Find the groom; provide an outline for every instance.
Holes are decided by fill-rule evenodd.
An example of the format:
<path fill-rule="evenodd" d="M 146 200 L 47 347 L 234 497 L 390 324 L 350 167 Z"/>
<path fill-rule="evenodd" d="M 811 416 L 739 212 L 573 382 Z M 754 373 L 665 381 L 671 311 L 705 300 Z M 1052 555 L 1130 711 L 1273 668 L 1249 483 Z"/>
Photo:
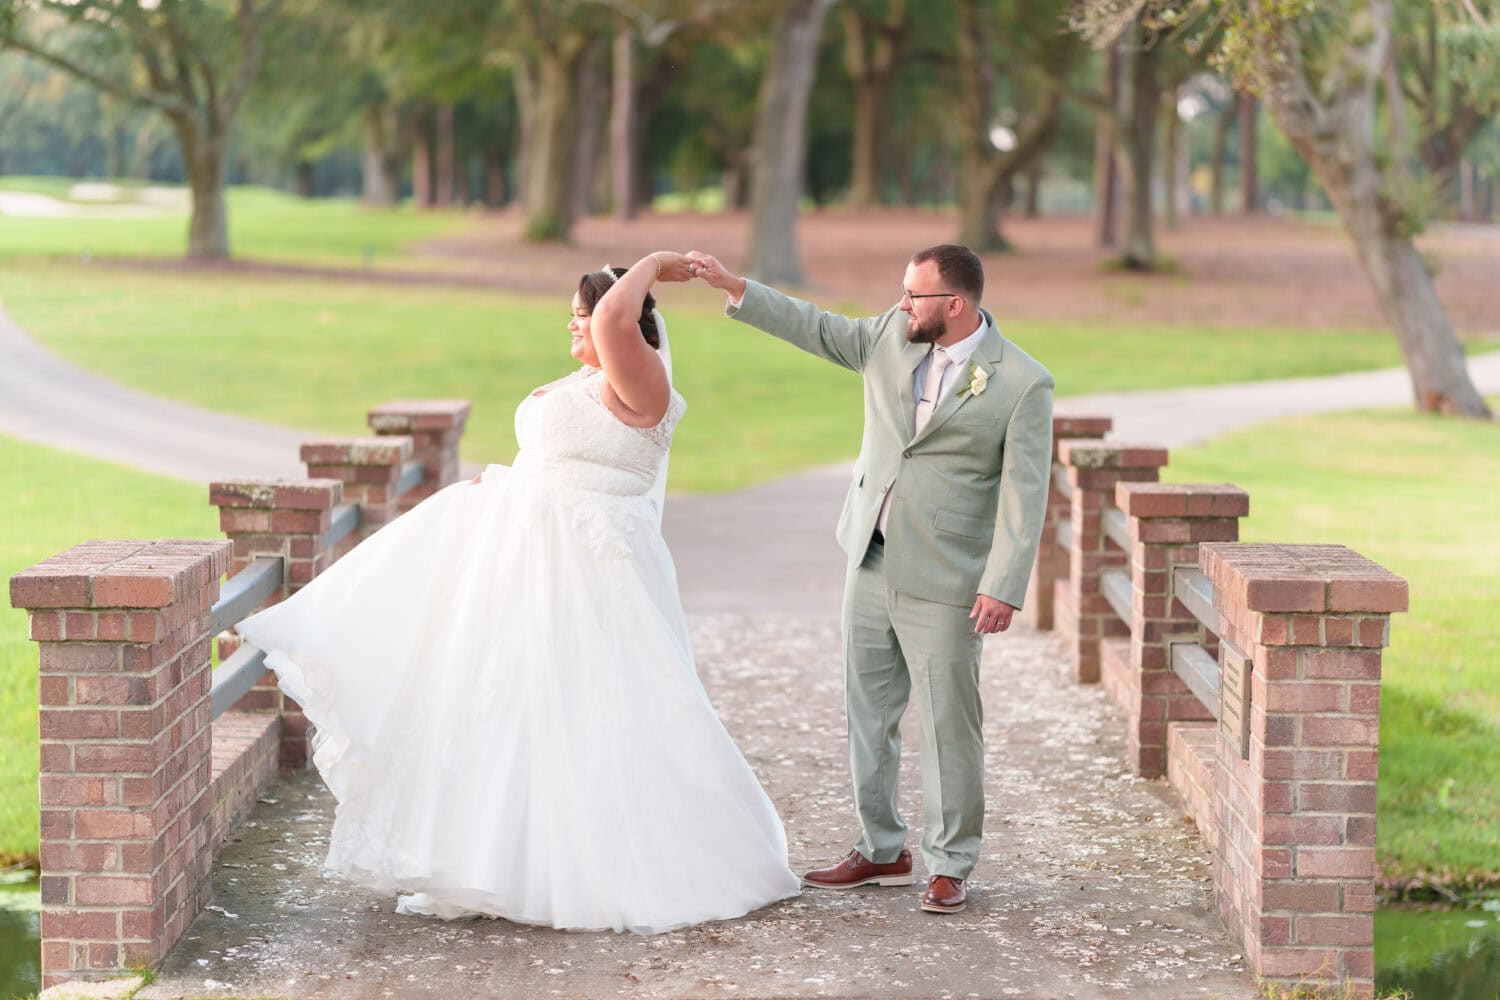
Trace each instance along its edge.
<path fill-rule="evenodd" d="M 880 316 L 850 320 L 731 273 L 709 254 L 689 253 L 691 271 L 730 296 L 726 314 L 864 376 L 866 428 L 836 536 L 849 560 L 843 611 L 846 707 L 851 767 L 862 838 L 843 861 L 804 874 L 807 885 L 830 888 L 913 884 L 912 860 L 897 802 L 901 715 L 914 695 L 921 723 L 921 772 L 925 809 L 921 848 L 930 878 L 920 909 L 936 913 L 957 913 L 968 903 L 965 882 L 979 858 L 984 810 L 982 718 L 978 675 L 982 635 L 1005 631 L 1023 601 L 1042 529 L 1050 472 L 1053 379 L 1046 369 L 1001 335 L 990 314 L 980 308 L 984 282 L 981 260 L 967 247 L 939 244 L 911 256 L 900 301 Z"/>

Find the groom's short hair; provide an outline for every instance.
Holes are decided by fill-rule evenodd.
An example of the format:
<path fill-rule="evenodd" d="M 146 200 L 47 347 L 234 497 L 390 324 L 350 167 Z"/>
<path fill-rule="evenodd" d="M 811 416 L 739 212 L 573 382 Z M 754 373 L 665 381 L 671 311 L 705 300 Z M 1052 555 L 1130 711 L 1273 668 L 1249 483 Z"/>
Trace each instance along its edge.
<path fill-rule="evenodd" d="M 941 244 L 921 249 L 912 255 L 911 262 L 917 264 L 932 261 L 936 263 L 940 276 L 949 289 L 963 296 L 973 305 L 977 306 L 981 301 L 984 288 L 984 278 L 982 262 L 976 253 L 967 246 L 955 244 Z"/>

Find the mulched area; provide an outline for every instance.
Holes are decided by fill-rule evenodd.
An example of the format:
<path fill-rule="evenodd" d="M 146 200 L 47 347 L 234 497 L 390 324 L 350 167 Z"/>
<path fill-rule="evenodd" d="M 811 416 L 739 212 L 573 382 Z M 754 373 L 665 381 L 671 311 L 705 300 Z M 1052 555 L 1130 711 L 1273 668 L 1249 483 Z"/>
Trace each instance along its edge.
<path fill-rule="evenodd" d="M 1175 231 L 1160 229 L 1160 249 L 1169 266 L 1163 274 L 1139 275 L 1111 268 L 1111 253 L 1093 246 L 1092 222 L 1083 216 L 1008 221 L 1014 252 L 986 256 L 988 305 L 1002 315 L 1033 319 L 1214 324 L 1241 326 L 1383 327 L 1373 291 L 1341 229 L 1331 224 L 1296 222 L 1278 218 L 1192 218 Z M 561 292 L 570 290 L 577 273 L 598 267 L 606 260 L 626 262 L 653 249 L 702 250 L 719 255 L 731 268 L 740 265 L 748 227 L 746 215 L 650 214 L 627 224 L 611 218 L 586 218 L 576 225 L 572 245 L 536 246 L 520 242 L 521 217 L 507 212 L 486 218 L 471 231 L 420 244 L 421 254 L 442 257 L 453 271 L 490 278 L 498 287 Z M 821 301 L 881 309 L 895 301 L 907 257 L 913 249 L 956 238 L 956 219 L 948 213 L 905 210 L 866 211 L 827 210 L 803 215 L 798 236 L 809 291 Z M 1494 306 L 1494 289 L 1500 281 L 1500 227 L 1453 226 L 1425 237 L 1422 246 L 1429 263 L 1438 266 L 1438 291 L 1452 321 L 1462 332 L 1500 337 L 1500 311 Z"/>
<path fill-rule="evenodd" d="M 1174 231 L 1161 226 L 1158 238 L 1165 269 L 1155 274 L 1126 273 L 1112 266 L 1112 252 L 1095 247 L 1091 220 L 1075 217 L 1007 220 L 1006 232 L 1015 250 L 986 256 L 988 306 L 1001 316 L 1036 320 L 1325 328 L 1381 328 L 1387 326 L 1351 243 L 1336 224 L 1269 217 L 1193 217 Z M 573 292 L 578 275 L 608 262 L 627 263 L 654 249 L 705 250 L 738 268 L 748 238 L 746 214 L 648 213 L 628 223 L 604 216 L 579 220 L 569 244 L 529 244 L 521 240 L 522 218 L 516 209 L 477 217 L 465 232 L 424 241 L 411 248 L 422 267 L 371 271 L 250 261 L 205 266 L 174 260 L 95 262 L 148 269 L 372 281 L 385 284 L 443 285 L 563 295 Z M 954 239 L 957 223 L 952 213 L 902 209 L 863 211 L 834 209 L 805 213 L 799 224 L 799 245 L 807 281 L 802 293 L 834 309 L 874 312 L 894 302 L 908 255 L 915 248 Z M 1420 242 L 1424 257 L 1436 271 L 1438 292 L 1451 321 L 1465 338 L 1500 338 L 1500 311 L 1495 308 L 1494 290 L 1500 283 L 1500 226 L 1450 225 L 1437 227 Z"/>

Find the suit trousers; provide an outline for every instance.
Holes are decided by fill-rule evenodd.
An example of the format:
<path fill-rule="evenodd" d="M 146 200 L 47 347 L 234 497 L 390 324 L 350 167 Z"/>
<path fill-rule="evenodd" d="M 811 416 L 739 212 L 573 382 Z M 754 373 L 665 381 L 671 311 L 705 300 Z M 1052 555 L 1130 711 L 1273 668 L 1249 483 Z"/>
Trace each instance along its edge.
<path fill-rule="evenodd" d="M 975 634 L 968 608 L 925 600 L 889 589 L 883 568 L 884 545 L 872 542 L 861 564 L 850 570 L 846 583 L 842 619 L 845 660 L 845 694 L 851 771 L 862 836 L 857 848 L 864 857 L 878 863 L 894 862 L 905 844 L 907 827 L 897 806 L 901 743 L 900 719 L 914 695 L 921 727 L 920 756 L 925 825 L 920 846 L 929 876 L 944 875 L 965 880 L 978 861 L 984 814 L 982 711 L 978 682 L 982 637 Z"/>

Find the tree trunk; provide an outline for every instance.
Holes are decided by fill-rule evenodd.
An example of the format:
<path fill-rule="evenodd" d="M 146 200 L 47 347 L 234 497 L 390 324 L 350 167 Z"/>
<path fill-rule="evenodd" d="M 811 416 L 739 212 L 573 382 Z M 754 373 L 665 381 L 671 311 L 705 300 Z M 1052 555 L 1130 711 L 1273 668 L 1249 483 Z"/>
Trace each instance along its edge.
<path fill-rule="evenodd" d="M 761 84 L 758 106 L 751 197 L 751 218 L 745 272 L 768 283 L 799 285 L 805 280 L 796 241 L 796 222 L 806 155 L 806 123 L 809 98 L 816 74 L 818 45 L 824 18 L 833 0 L 790 0 L 778 23 L 768 65 Z"/>
<path fill-rule="evenodd" d="M 636 75 L 636 43 L 633 30 L 624 26 L 617 30 L 613 44 L 613 74 L 611 112 L 609 127 L 610 139 L 611 187 L 614 215 L 619 219 L 628 221 L 635 218 L 639 211 L 638 138 L 635 124 L 637 112 Z"/>
<path fill-rule="evenodd" d="M 419 208 L 431 208 L 435 204 L 433 177 L 434 146 L 431 123 L 425 110 L 418 114 L 413 123 L 411 178 L 413 204 Z"/>
<path fill-rule="evenodd" d="M 1258 102 L 1254 95 L 1242 92 L 1239 98 L 1240 171 L 1239 175 L 1242 213 L 1254 214 L 1260 211 L 1260 198 L 1258 186 L 1257 159 L 1257 138 Z"/>
<path fill-rule="evenodd" d="M 445 102 L 437 106 L 435 117 L 436 146 L 434 186 L 434 204 L 441 209 L 453 206 L 456 178 L 455 139 L 454 132 L 454 107 L 452 102 Z"/>
<path fill-rule="evenodd" d="M 227 135 L 204 131 L 195 117 L 174 117 L 173 124 L 178 135 L 191 193 L 191 213 L 189 222 L 188 259 L 199 261 L 220 261 L 229 259 L 229 247 L 227 237 L 227 211 L 225 199 L 225 171 L 227 159 Z"/>
<path fill-rule="evenodd" d="M 524 238 L 531 241 L 568 241 L 573 221 L 572 179 L 578 128 L 576 89 L 578 63 L 582 53 L 583 45 L 569 45 L 561 50 L 544 51 L 539 54 L 537 86 L 535 98 L 531 159 L 531 165 L 526 183 L 526 216 Z"/>
<path fill-rule="evenodd" d="M 902 44 L 909 27 L 905 0 L 892 0 L 889 15 L 884 21 L 867 18 L 853 5 L 843 6 L 845 33 L 844 62 L 852 83 L 855 102 L 852 142 L 851 180 L 848 201 L 853 208 L 869 208 L 884 202 L 884 172 L 887 124 L 890 113 L 890 96 L 899 67 Z"/>
<path fill-rule="evenodd" d="M 1003 199 L 999 193 L 998 172 L 984 169 L 982 165 L 966 165 L 961 174 L 961 192 L 958 202 L 960 228 L 958 242 L 980 253 L 1007 250 L 1011 246 L 1001 231 L 1001 220 L 1003 212 Z"/>
<path fill-rule="evenodd" d="M 398 184 L 394 159 L 390 148 L 393 141 L 394 126 L 388 111 L 380 105 L 367 105 L 363 112 L 363 124 L 364 142 L 362 178 L 362 200 L 369 205 L 392 206 L 397 202 Z"/>
<path fill-rule="evenodd" d="M 750 157 L 743 154 L 739 156 L 726 157 L 721 174 L 721 186 L 723 193 L 725 210 L 743 210 L 749 206 L 748 173 L 748 161 Z"/>
<path fill-rule="evenodd" d="M 472 156 L 460 156 L 457 161 L 453 175 L 453 201 L 456 206 L 467 207 L 472 201 L 472 185 L 471 178 Z"/>
<path fill-rule="evenodd" d="M 534 168 L 536 141 L 535 137 L 538 102 L 538 70 L 533 56 L 524 54 L 517 57 L 513 75 L 517 112 L 516 177 L 512 197 L 526 204 L 529 200 L 530 181 Z"/>
<path fill-rule="evenodd" d="M 1462 159 L 1459 164 L 1458 175 L 1459 219 L 1468 222 L 1478 222 L 1480 215 L 1477 196 L 1477 173 L 1474 162 L 1468 159 Z"/>
<path fill-rule="evenodd" d="M 873 207 L 883 203 L 883 174 L 886 120 L 889 114 L 890 76 L 855 87 L 855 99 L 851 178 L 848 200 L 851 207 L 862 208 Z"/>
<path fill-rule="evenodd" d="M 1425 264 L 1411 238 L 1410 209 L 1393 198 L 1375 149 L 1375 85 L 1390 37 L 1393 14 L 1390 0 L 1376 0 L 1354 14 L 1356 22 L 1348 28 L 1352 42 L 1339 63 L 1327 71 L 1340 77 L 1328 90 L 1333 96 L 1326 104 L 1317 97 L 1300 66 L 1300 42 L 1288 27 L 1275 43 L 1256 53 L 1258 71 L 1276 85 L 1265 88 L 1273 117 L 1322 183 L 1356 249 L 1386 317 L 1395 330 L 1412 382 L 1415 402 L 1419 410 L 1488 418 L 1491 411 L 1467 374 L 1463 349 L 1446 317 Z"/>
<path fill-rule="evenodd" d="M 1176 181 L 1174 187 L 1177 214 L 1180 218 L 1194 214 L 1191 153 L 1185 127 L 1180 126 L 1176 140 L 1175 163 Z M 1171 110 L 1174 122 L 1178 120 L 1178 114 L 1175 105 Z"/>
<path fill-rule="evenodd" d="M 1224 213 L 1224 203 L 1225 189 L 1224 182 L 1227 141 L 1230 128 L 1237 112 L 1237 106 L 1231 103 L 1222 110 L 1216 119 L 1212 146 L 1211 167 L 1210 212 L 1217 217 Z"/>
<path fill-rule="evenodd" d="M 577 93 L 591 96 L 582 102 L 577 116 L 578 128 L 570 179 L 569 214 L 574 219 L 591 214 L 597 207 L 594 195 L 596 178 L 603 152 L 609 123 L 609 105 L 602 99 L 608 82 L 606 62 L 608 46 L 605 38 L 599 37 L 590 41 L 579 63 L 577 74 Z"/>
<path fill-rule="evenodd" d="M 1039 218 L 1041 214 L 1040 205 L 1042 184 L 1045 172 L 1045 158 L 1039 155 L 1033 159 L 1025 172 L 1027 184 L 1027 189 L 1024 212 L 1026 218 L 1031 219 Z"/>
<path fill-rule="evenodd" d="M 928 203 L 938 205 L 958 201 L 958 192 L 952 167 L 953 161 L 953 151 L 948 147 L 948 143 L 944 142 L 941 149 L 930 165 L 926 187 L 929 193 Z"/>
<path fill-rule="evenodd" d="M 911 208 L 917 205 L 917 193 L 914 172 L 914 159 L 910 142 L 898 144 L 899 150 L 895 158 L 894 171 L 901 204 Z"/>
<path fill-rule="evenodd" d="M 1126 231 L 1121 263 L 1129 270 L 1152 270 L 1156 266 L 1152 189 L 1158 113 L 1161 103 L 1160 85 L 1157 74 L 1157 50 L 1143 46 L 1139 26 L 1133 26 L 1122 47 L 1121 100 L 1119 107 L 1117 132 L 1124 150 L 1122 179 L 1126 198 Z"/>
<path fill-rule="evenodd" d="M 650 59 L 637 62 L 637 81 L 634 97 L 635 104 L 632 143 L 637 208 L 651 208 L 655 195 L 654 180 L 646 163 L 647 142 L 649 130 L 655 110 L 678 76 L 676 64 L 661 58 L 660 48 L 647 48 Z"/>
<path fill-rule="evenodd" d="M 957 7 L 955 52 L 960 88 L 957 135 L 960 143 L 959 241 L 980 252 L 1010 249 L 1010 244 L 1001 230 L 1002 215 L 1013 199 L 1015 174 L 1040 156 L 1055 131 L 1060 107 L 1059 92 L 1049 88 L 1017 127 L 1011 149 L 997 150 L 989 134 L 993 116 L 990 94 L 994 94 L 994 67 L 986 47 L 986 25 L 977 0 L 963 0 Z"/>
<path fill-rule="evenodd" d="M 1116 129 L 1113 110 L 1108 114 L 1100 114 L 1096 123 L 1094 146 L 1094 174 L 1093 183 L 1096 244 L 1104 248 L 1116 246 L 1118 241 L 1118 203 L 1119 174 L 1115 135 Z M 1117 108 L 1120 97 L 1120 78 L 1121 62 L 1118 42 L 1108 49 L 1105 70 L 1106 93 L 1111 109 Z"/>
<path fill-rule="evenodd" d="M 484 204 L 487 209 L 498 209 L 506 204 L 507 197 L 504 156 L 502 150 L 497 146 L 487 146 L 484 152 Z"/>
<path fill-rule="evenodd" d="M 121 129 L 111 123 L 104 131 L 104 141 L 106 156 L 105 175 L 112 179 L 120 177 L 122 173 L 123 158 Z M 2 174 L 4 168 L 0 168 Z"/>
<path fill-rule="evenodd" d="M 1382 309 L 1393 324 L 1411 377 L 1416 405 L 1421 411 L 1481 417 L 1492 415 L 1486 403 L 1473 384 L 1466 369 L 1463 348 L 1447 319 L 1425 263 L 1412 240 L 1403 233 L 1392 233 L 1387 214 L 1376 204 L 1358 203 L 1347 194 L 1334 200 L 1346 227 L 1354 239 L 1363 265 L 1375 287 Z"/>
<path fill-rule="evenodd" d="M 1176 109 L 1177 97 L 1175 88 L 1164 96 L 1163 111 L 1166 118 L 1166 126 L 1163 141 L 1163 184 L 1164 192 L 1163 217 L 1165 225 L 1172 230 L 1178 228 L 1180 220 L 1180 189 L 1184 179 L 1180 173 L 1180 155 L 1185 145 L 1182 135 L 1181 121 Z"/>
<path fill-rule="evenodd" d="M 314 164 L 306 160 L 299 160 L 296 165 L 296 191 L 299 198 L 310 199 L 314 193 Z"/>

